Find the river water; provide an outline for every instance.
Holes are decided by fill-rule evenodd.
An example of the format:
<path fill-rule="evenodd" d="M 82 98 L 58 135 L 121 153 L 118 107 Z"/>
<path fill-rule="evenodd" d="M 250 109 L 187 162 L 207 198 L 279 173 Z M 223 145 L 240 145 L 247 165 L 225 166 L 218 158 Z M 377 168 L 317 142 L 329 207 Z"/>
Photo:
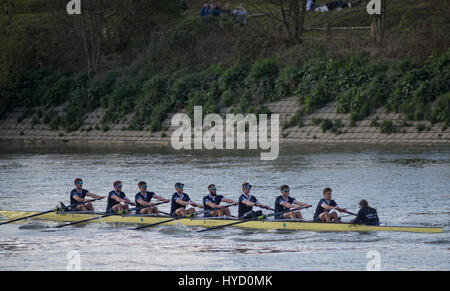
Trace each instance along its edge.
<path fill-rule="evenodd" d="M 230 228 L 203 233 L 194 232 L 202 228 L 189 228 L 181 226 L 161 226 L 144 231 L 132 231 L 129 227 L 95 223 L 79 227 L 70 227 L 54 230 L 55 222 L 31 222 L 0 226 L 0 270 L 64 270 L 72 265 L 73 251 L 80 257 L 81 270 L 364 270 L 375 261 L 382 270 L 450 270 L 450 193 L 450 148 L 330 148 L 318 147 L 282 150 L 277 161 L 260 161 L 258 152 L 177 152 L 164 148 L 141 149 L 137 148 L 117 148 L 23 147 L 1 147 L 0 154 L 0 208 L 12 210 L 49 210 L 60 200 L 67 204 L 74 178 L 82 176 L 87 190 L 106 196 L 115 180 L 123 180 L 124 192 L 134 200 L 139 180 L 147 180 L 150 190 L 164 197 L 170 197 L 177 181 L 185 183 L 185 191 L 195 201 L 200 202 L 211 182 L 218 186 L 218 192 L 226 197 L 237 200 L 242 182 L 248 181 L 254 185 L 252 192 L 262 203 L 273 205 L 280 184 L 288 184 L 291 188 L 291 196 L 314 205 L 311 209 L 303 210 L 303 217 L 311 219 L 324 187 L 333 187 L 333 199 L 351 211 L 356 212 L 359 200 L 364 198 L 378 210 L 381 221 L 390 223 L 432 226 L 444 226 L 444 234 L 397 233 L 393 232 L 349 233 L 290 232 L 249 230 Z M 95 202 L 96 209 L 103 211 L 107 201 Z M 170 205 L 164 205 L 160 209 L 167 212 Z M 238 212 L 236 207 L 231 209 L 234 216 Z"/>

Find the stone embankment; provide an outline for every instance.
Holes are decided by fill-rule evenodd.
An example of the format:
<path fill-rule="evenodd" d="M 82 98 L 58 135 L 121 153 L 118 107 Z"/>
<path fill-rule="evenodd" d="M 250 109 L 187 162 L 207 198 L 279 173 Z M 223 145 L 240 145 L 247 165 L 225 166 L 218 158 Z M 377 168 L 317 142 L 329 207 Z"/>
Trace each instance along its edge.
<path fill-rule="evenodd" d="M 409 121 L 405 123 L 402 115 L 385 112 L 383 108 L 378 109 L 375 113 L 351 126 L 349 114 L 336 114 L 336 106 L 333 102 L 311 114 L 303 116 L 303 127 L 294 126 L 285 128 L 280 131 L 280 144 L 291 145 L 314 144 L 322 145 L 327 144 L 356 145 L 384 145 L 388 144 L 405 145 L 450 145 L 450 129 L 443 130 L 441 123 L 433 125 L 426 121 L 414 122 Z M 67 133 L 61 130 L 53 131 L 46 124 L 32 124 L 32 118 L 25 119 L 19 123 L 17 121 L 25 109 L 18 108 L 0 122 L 0 139 L 5 143 L 9 141 L 28 143 L 49 143 L 62 142 L 72 144 L 112 144 L 170 145 L 170 137 L 175 128 L 170 127 L 171 115 L 164 122 L 165 131 L 152 133 L 148 131 L 130 131 L 125 129 L 128 125 L 126 121 L 115 125 L 105 132 L 101 130 L 101 122 L 104 112 L 101 108 L 88 114 L 82 128 L 75 132 Z M 298 111 L 299 107 L 295 97 L 290 97 L 266 105 L 271 112 L 280 114 L 280 125 L 289 120 Z M 377 116 L 379 124 L 385 121 L 391 121 L 396 128 L 396 133 L 381 133 L 380 127 L 374 126 L 373 121 Z M 330 129 L 324 132 L 318 120 L 328 119 L 334 122 L 338 121 L 340 125 L 334 132 Z M 231 110 L 230 108 L 223 108 L 221 112 L 222 116 Z M 126 116 L 127 121 L 132 120 L 132 113 Z M 56 109 L 60 112 L 64 109 L 62 106 Z M 421 125 L 422 130 L 418 131 L 418 124 Z"/>

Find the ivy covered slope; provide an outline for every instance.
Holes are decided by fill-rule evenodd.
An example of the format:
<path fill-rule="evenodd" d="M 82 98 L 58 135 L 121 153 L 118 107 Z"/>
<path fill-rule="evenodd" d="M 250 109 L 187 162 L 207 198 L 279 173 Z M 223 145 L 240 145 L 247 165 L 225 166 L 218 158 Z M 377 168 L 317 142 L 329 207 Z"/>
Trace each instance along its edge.
<path fill-rule="evenodd" d="M 296 94 L 302 109 L 283 127 L 302 126 L 304 116 L 332 101 L 336 101 L 338 113 L 351 113 L 351 122 L 354 126 L 381 106 L 392 112 L 402 113 L 406 120 L 427 120 L 433 123 L 442 123 L 442 129 L 446 129 L 450 120 L 450 56 L 448 30 L 449 4 L 441 1 L 397 1 L 390 6 L 387 37 L 383 44 L 375 44 L 364 38 L 355 43 L 352 34 L 326 42 L 306 39 L 300 44 L 291 46 L 264 34 L 250 23 L 245 27 L 230 17 L 205 20 L 197 16 L 197 1 L 186 1 L 189 8 L 188 12 L 180 13 L 178 6 L 161 8 L 161 15 L 153 16 L 157 21 L 143 25 L 148 17 L 139 13 L 139 9 L 127 11 L 135 14 L 133 18 L 120 15 L 106 20 L 108 33 L 104 35 L 101 67 L 94 74 L 86 69 L 83 49 L 75 32 L 71 34 L 61 28 L 60 20 L 45 7 L 46 0 L 27 0 L 14 14 L 0 15 L 0 90 L 1 95 L 0 112 L 2 118 L 17 107 L 27 108 L 18 121 L 31 117 L 33 124 L 44 123 L 54 130 L 77 131 L 83 126 L 86 115 L 100 107 L 106 110 L 103 119 L 95 128 L 107 131 L 115 124 L 124 121 L 126 115 L 132 113 L 123 130 L 148 130 L 154 132 L 163 129 L 163 120 L 171 113 L 183 110 L 191 114 L 195 105 L 202 105 L 204 113 L 218 112 L 224 106 L 233 106 L 236 112 L 269 113 L 264 104 Z M 306 23 L 311 26 L 321 26 L 326 21 L 333 25 L 365 25 L 371 21 L 363 10 L 345 9 L 341 12 L 307 15 Z M 375 122 L 382 132 L 394 132 L 395 126 Z M 62 104 L 65 110 L 60 114 L 54 109 Z M 323 127 L 328 129 L 334 125 L 324 122 Z"/>

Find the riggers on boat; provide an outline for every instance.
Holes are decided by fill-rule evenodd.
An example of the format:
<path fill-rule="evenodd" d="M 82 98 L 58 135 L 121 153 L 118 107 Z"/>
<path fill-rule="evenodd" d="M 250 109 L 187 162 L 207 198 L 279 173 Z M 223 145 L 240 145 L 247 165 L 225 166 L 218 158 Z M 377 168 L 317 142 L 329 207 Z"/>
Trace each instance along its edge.
<path fill-rule="evenodd" d="M 246 222 L 236 225 L 236 227 L 267 230 L 293 230 L 316 231 L 342 232 L 351 231 L 363 232 L 372 231 L 387 231 L 406 232 L 429 233 L 439 233 L 443 232 L 443 227 L 433 227 L 417 226 L 385 224 L 381 223 L 379 226 L 357 225 L 349 223 L 327 223 L 303 221 L 297 221 L 281 219 L 281 220 L 276 219 L 274 220 L 256 220 Z M 172 217 L 151 215 L 133 215 L 114 215 L 94 221 L 96 222 L 101 221 L 108 223 L 129 224 L 138 224 L 143 225 L 156 223 L 171 219 Z M 64 212 L 51 212 L 32 219 L 47 220 L 61 222 L 75 222 L 104 215 L 104 213 L 65 212 Z M 210 218 L 196 217 L 194 218 L 185 218 L 174 221 L 168 222 L 167 225 L 174 225 L 180 223 L 186 226 L 213 227 L 227 224 L 239 220 L 230 218 Z M 36 211 L 0 211 L 0 215 L 9 219 L 14 219 L 40 213 Z"/>

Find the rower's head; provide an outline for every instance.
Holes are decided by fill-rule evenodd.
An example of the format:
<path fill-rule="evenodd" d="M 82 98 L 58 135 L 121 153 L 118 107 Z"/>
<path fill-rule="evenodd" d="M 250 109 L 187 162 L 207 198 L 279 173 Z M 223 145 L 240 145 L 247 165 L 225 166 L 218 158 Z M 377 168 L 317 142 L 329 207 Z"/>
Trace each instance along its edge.
<path fill-rule="evenodd" d="M 145 181 L 141 181 L 138 183 L 138 187 L 141 192 L 147 191 L 147 183 Z"/>
<path fill-rule="evenodd" d="M 118 192 L 120 192 L 122 189 L 122 182 L 120 181 L 115 181 L 113 184 L 114 189 Z"/>
<path fill-rule="evenodd" d="M 83 185 L 83 182 L 81 178 L 76 178 L 74 181 L 75 186 L 77 189 L 81 189 Z"/>
<path fill-rule="evenodd" d="M 242 189 L 243 193 L 247 195 L 249 194 L 252 187 L 252 185 L 250 183 L 246 182 L 242 184 Z"/>
<path fill-rule="evenodd" d="M 179 182 L 178 181 L 175 185 L 175 188 L 178 193 L 181 194 L 183 193 L 184 185 L 183 183 Z"/>
<path fill-rule="evenodd" d="M 332 190 L 330 187 L 327 187 L 323 189 L 323 195 L 326 200 L 331 200 Z"/>
<path fill-rule="evenodd" d="M 360 201 L 359 204 L 360 208 L 369 208 L 369 205 L 367 200 L 364 199 Z"/>
<path fill-rule="evenodd" d="M 216 191 L 217 189 L 215 185 L 214 184 L 210 184 L 208 187 L 209 193 L 213 196 L 217 195 L 216 194 Z"/>
<path fill-rule="evenodd" d="M 288 185 L 282 185 L 280 188 L 281 194 L 286 197 L 289 196 L 290 193 L 290 189 Z"/>

